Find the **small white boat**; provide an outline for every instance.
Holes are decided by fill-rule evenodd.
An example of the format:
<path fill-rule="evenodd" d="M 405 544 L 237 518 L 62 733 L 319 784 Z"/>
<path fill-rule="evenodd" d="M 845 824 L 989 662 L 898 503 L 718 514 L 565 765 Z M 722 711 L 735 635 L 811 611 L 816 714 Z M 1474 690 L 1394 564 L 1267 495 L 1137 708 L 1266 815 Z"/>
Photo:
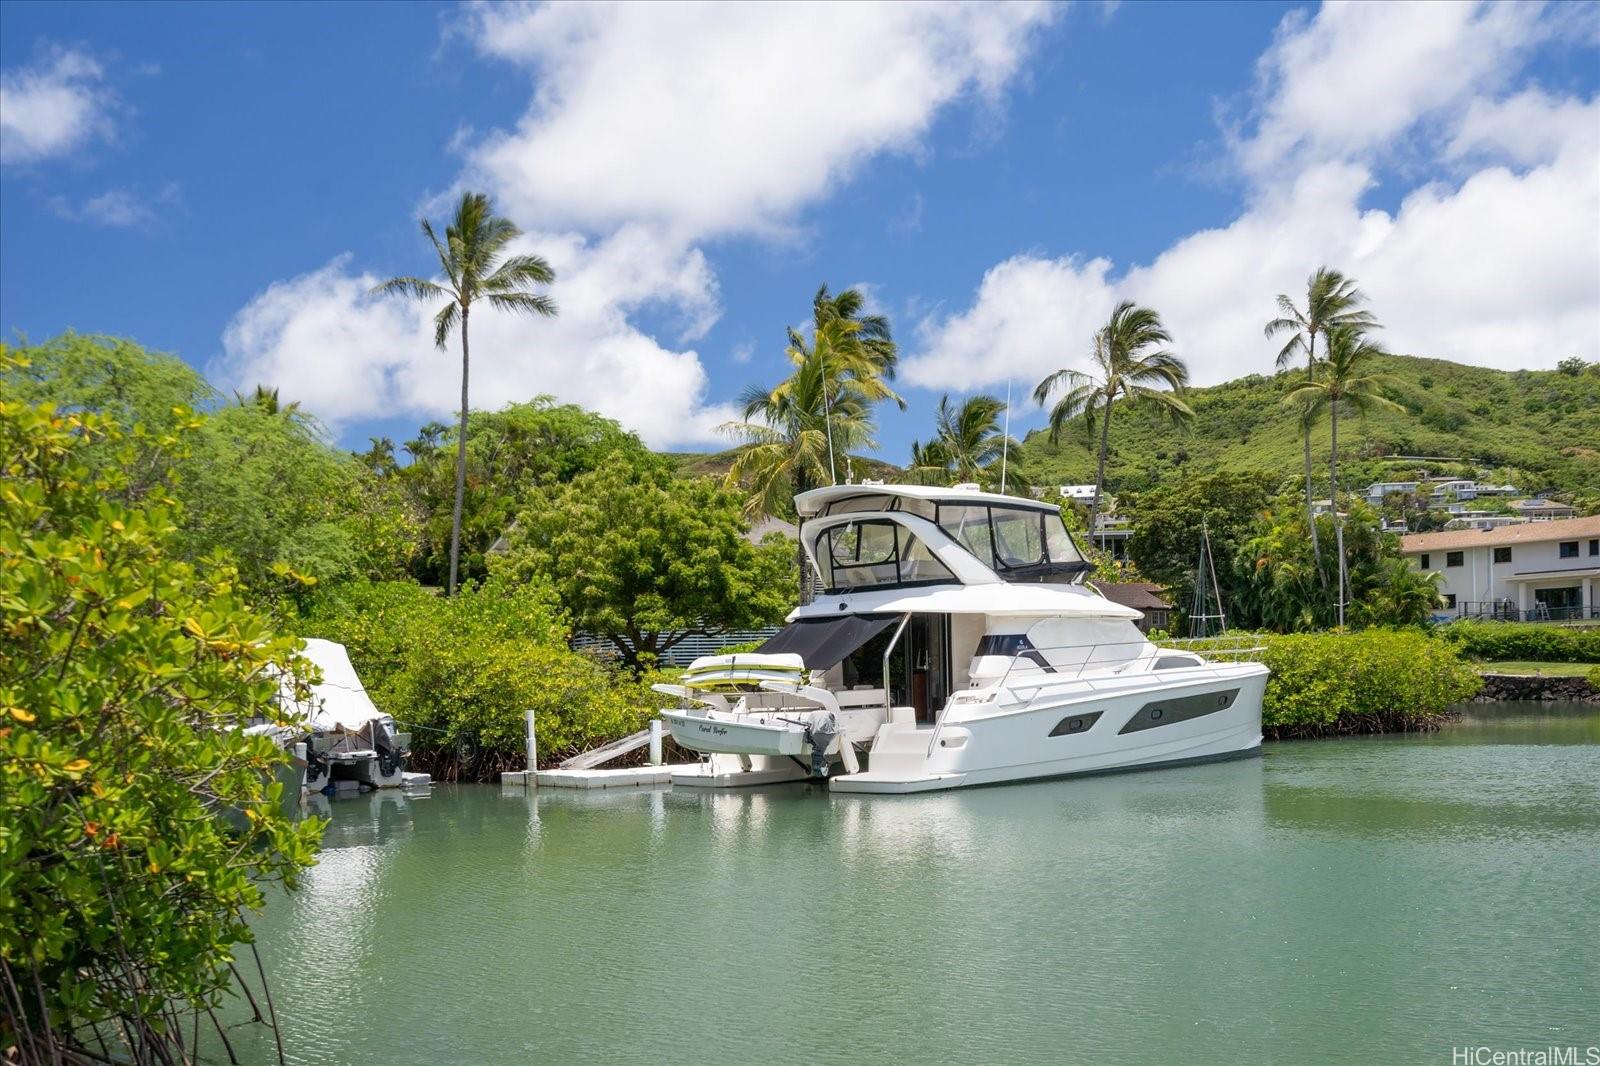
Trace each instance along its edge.
<path fill-rule="evenodd" d="M 282 698 L 290 715 L 302 722 L 309 735 L 307 745 L 305 787 L 308 793 L 336 789 L 346 780 L 364 788 L 397 788 L 406 784 L 405 764 L 410 752 L 410 734 L 397 731 L 395 720 L 373 704 L 342 645 L 328 640 L 309 638 L 301 654 L 319 667 L 323 679 L 311 688 L 310 696 L 301 702 L 286 686 Z"/>
<path fill-rule="evenodd" d="M 1259 753 L 1266 667 L 1246 659 L 1249 641 L 1212 641 L 1184 648 L 1151 644 L 1134 625 L 1138 611 L 1116 604 L 1081 582 L 1089 569 L 1054 505 L 959 487 L 844 485 L 813 490 L 796 497 L 802 544 L 824 592 L 791 614 L 788 626 L 753 654 L 704 658 L 691 665 L 680 686 L 657 686 L 687 704 L 662 714 L 676 743 L 709 756 L 709 772 L 673 778 L 674 783 L 723 786 L 825 776 L 834 791 L 899 793 L 1242 757 Z"/>

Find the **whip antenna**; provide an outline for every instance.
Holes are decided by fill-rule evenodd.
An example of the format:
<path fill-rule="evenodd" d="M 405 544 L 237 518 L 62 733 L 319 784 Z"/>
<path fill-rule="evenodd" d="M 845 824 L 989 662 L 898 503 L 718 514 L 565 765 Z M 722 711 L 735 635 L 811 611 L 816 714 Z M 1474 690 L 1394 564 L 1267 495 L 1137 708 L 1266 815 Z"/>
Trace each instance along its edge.
<path fill-rule="evenodd" d="M 1007 464 L 1009 440 L 1009 420 L 1012 382 L 1008 379 L 1007 386 L 1002 449 L 1002 472 L 1000 490 L 1002 495 L 1006 493 L 1007 477 Z"/>
<path fill-rule="evenodd" d="M 815 343 L 819 345 L 817 350 L 822 376 L 822 387 L 825 411 L 825 433 L 827 438 L 830 468 L 830 478 L 833 485 L 838 485 L 833 440 L 831 433 L 831 407 L 826 378 L 826 368 L 825 357 L 820 346 L 820 336 Z"/>

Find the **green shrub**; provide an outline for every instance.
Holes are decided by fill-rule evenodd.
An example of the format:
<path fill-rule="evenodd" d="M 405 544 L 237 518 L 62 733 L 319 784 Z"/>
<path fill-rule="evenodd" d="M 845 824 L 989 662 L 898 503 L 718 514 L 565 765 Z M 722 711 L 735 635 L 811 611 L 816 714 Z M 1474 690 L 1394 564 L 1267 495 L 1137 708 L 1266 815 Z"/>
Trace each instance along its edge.
<path fill-rule="evenodd" d="M 1600 663 L 1600 628 L 1576 628 L 1511 622 L 1458 621 L 1439 629 L 1442 637 L 1457 647 L 1462 654 L 1470 658 L 1493 661 L 1520 661 Z"/>
<path fill-rule="evenodd" d="M 1600 691 L 1600 664 L 1588 670 L 1585 676 L 1589 684 Z"/>
<path fill-rule="evenodd" d="M 1452 646 L 1416 630 L 1372 629 L 1350 634 L 1304 634 L 1262 637 L 1266 644 L 1265 662 L 1273 672 L 1266 691 L 1263 719 L 1268 734 L 1279 736 L 1427 728 L 1445 715 L 1447 707 L 1474 695 L 1482 683 L 1468 664 L 1462 661 Z"/>
<path fill-rule="evenodd" d="M 245 914 L 262 906 L 264 882 L 294 880 L 313 861 L 322 822 L 293 822 L 275 774 L 287 757 L 270 739 L 243 733 L 252 718 L 277 718 L 278 670 L 294 672 L 293 640 L 274 637 L 267 622 L 241 599 L 237 572 L 226 566 L 181 562 L 173 549 L 179 510 L 160 487 L 146 487 L 130 500 L 130 472 L 170 460 L 175 441 L 136 430 L 128 436 L 97 414 L 61 416 L 14 402 L 0 381 L 0 561 L 0 628 L 6 635 L 0 663 L 0 1034 L 0 1059 L 27 1062 L 189 1062 L 188 1026 L 219 1003 L 232 980 L 236 943 L 251 940 Z"/>
<path fill-rule="evenodd" d="M 648 687 L 657 675 L 640 677 L 568 647 L 568 626 L 546 586 L 491 578 L 482 585 L 468 584 L 452 599 L 410 582 L 356 582 L 324 595 L 300 625 L 303 635 L 323 637 L 344 644 L 377 705 L 411 730 L 415 765 L 448 779 L 492 780 L 498 772 L 523 766 L 525 711 L 536 711 L 541 764 L 548 764 L 644 727 L 663 700 Z"/>

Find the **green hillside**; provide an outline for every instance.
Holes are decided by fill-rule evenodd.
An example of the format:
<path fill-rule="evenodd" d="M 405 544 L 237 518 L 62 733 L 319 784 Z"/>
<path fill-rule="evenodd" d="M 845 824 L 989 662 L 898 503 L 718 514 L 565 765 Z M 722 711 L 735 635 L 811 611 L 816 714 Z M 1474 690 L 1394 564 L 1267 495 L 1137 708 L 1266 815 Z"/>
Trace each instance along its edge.
<path fill-rule="evenodd" d="M 1368 418 L 1340 417 L 1341 482 L 1348 487 L 1425 470 L 1432 476 L 1475 476 L 1485 470 L 1530 492 L 1548 489 L 1591 496 L 1600 494 L 1600 363 L 1563 370 L 1508 372 L 1431 359 L 1392 355 L 1380 367 L 1397 382 L 1390 397 L 1406 407 L 1408 414 L 1377 413 Z M 1301 474 L 1303 453 L 1294 423 L 1279 401 L 1293 377 L 1288 372 L 1272 376 L 1253 375 L 1187 393 L 1197 416 L 1191 431 L 1182 433 L 1137 412 L 1120 410 L 1114 415 L 1107 481 L 1111 491 L 1140 491 L 1190 472 L 1259 469 L 1282 473 L 1288 482 Z M 1094 451 L 1087 430 L 1079 422 L 1054 446 L 1044 430 L 1029 434 L 1022 448 L 1030 478 L 1038 485 L 1091 482 L 1094 475 Z M 1313 440 L 1318 472 L 1327 471 L 1328 435 L 1325 423 Z"/>

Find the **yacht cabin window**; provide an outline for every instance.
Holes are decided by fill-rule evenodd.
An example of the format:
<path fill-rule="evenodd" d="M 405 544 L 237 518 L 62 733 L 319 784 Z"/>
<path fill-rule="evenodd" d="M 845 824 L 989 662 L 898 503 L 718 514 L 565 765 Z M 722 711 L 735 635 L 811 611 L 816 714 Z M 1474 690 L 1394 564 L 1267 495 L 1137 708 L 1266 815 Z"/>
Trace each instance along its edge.
<path fill-rule="evenodd" d="M 910 530 L 890 520 L 865 519 L 828 528 L 817 536 L 814 547 L 824 586 L 832 592 L 876 587 L 955 582 L 954 576 Z"/>
<path fill-rule="evenodd" d="M 1056 511 L 1021 507 L 978 503 L 942 503 L 938 505 L 936 521 L 940 528 L 969 551 L 981 562 L 1009 581 L 1069 580 L 1089 569 Z"/>

